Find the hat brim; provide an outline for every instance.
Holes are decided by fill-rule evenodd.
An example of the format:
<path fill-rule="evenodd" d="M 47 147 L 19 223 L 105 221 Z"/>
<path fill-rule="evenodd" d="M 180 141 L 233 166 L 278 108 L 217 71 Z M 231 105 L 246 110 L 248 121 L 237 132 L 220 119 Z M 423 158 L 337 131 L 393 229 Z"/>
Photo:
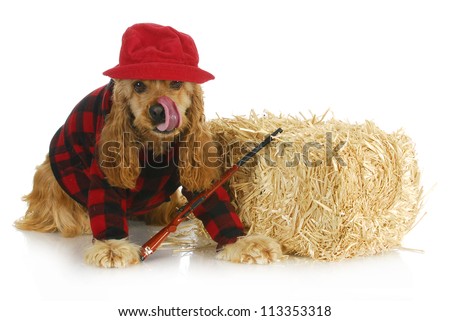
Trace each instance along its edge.
<path fill-rule="evenodd" d="M 132 64 L 121 66 L 119 65 L 104 72 L 103 74 L 115 79 L 131 79 L 154 80 L 170 80 L 199 83 L 200 84 L 215 78 L 212 74 L 197 67 L 188 65 L 163 63 L 145 63 L 143 64 Z"/>

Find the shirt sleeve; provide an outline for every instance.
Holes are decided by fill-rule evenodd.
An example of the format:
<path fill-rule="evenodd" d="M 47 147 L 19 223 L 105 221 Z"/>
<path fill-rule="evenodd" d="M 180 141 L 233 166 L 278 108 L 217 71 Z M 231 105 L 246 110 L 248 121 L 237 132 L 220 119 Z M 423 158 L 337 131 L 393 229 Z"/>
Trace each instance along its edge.
<path fill-rule="evenodd" d="M 100 169 L 97 160 L 94 158 L 91 165 L 90 172 L 90 185 L 88 195 L 88 212 L 90 219 L 92 232 L 95 239 L 120 239 L 128 237 L 128 227 L 126 215 L 127 207 L 127 190 L 111 187 L 108 183 L 103 173 Z"/>
<path fill-rule="evenodd" d="M 205 228 L 210 235 L 212 239 L 218 243 L 218 249 L 227 244 L 234 243 L 237 239 L 239 237 L 244 235 L 243 225 L 234 208 L 230 202 L 230 198 L 224 187 L 220 186 L 214 193 L 194 210 L 194 215 L 203 222 Z M 183 194 L 190 200 L 196 195 L 183 189 Z"/>

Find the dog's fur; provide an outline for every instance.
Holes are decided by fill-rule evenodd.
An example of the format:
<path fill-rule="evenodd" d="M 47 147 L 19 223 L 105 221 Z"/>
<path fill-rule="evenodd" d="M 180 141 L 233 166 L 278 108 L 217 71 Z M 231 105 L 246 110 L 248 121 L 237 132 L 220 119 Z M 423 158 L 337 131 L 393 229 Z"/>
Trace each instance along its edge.
<path fill-rule="evenodd" d="M 219 169 L 206 166 L 190 166 L 194 164 L 205 164 L 202 149 L 194 148 L 194 142 L 208 142 L 212 140 L 203 116 L 203 93 L 200 85 L 193 83 L 182 83 L 179 89 L 176 82 L 148 80 L 115 80 L 112 109 L 101 132 L 99 145 L 109 141 L 120 141 L 124 132 L 132 134 L 130 142 L 153 142 L 153 154 L 163 154 L 169 143 L 180 137 L 187 142 L 187 148 L 180 149 L 180 161 L 179 172 L 181 184 L 189 191 L 198 191 L 206 189 L 221 175 Z M 43 164 L 38 167 L 34 177 L 33 191 L 23 198 L 29 206 L 25 216 L 14 223 L 18 229 L 46 232 L 60 232 L 63 236 L 68 237 L 91 233 L 89 218 L 86 209 L 65 193 L 53 175 L 48 155 Z M 279 259 L 282 255 L 280 245 L 272 239 L 262 236 L 246 236 L 238 239 L 237 243 L 226 245 L 218 255 L 218 258 L 234 262 L 257 263 L 268 263 Z M 122 267 L 138 263 L 140 247 L 125 239 L 120 240 L 95 240 L 85 254 L 85 261 L 89 264 L 101 267 Z M 133 148 L 125 142 L 121 147 L 121 154 L 129 166 L 111 166 L 102 168 L 109 184 L 114 187 L 133 189 L 140 172 L 138 153 L 133 153 L 128 149 Z M 148 108 L 162 96 L 168 96 L 175 102 L 182 116 L 182 125 L 169 133 L 156 131 L 155 126 L 148 112 Z M 184 200 L 178 192 L 171 197 L 171 203 L 165 203 L 147 215 L 147 222 L 165 224 L 169 222 L 176 209 Z M 110 161 L 114 156 L 107 153 L 99 153 L 99 164 L 104 158 Z"/>

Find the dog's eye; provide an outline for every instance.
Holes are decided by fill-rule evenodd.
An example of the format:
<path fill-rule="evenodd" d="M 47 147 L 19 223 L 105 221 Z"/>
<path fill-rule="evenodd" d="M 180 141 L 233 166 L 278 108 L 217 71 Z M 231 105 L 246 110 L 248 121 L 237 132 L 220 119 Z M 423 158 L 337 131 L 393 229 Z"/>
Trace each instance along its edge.
<path fill-rule="evenodd" d="M 144 92 L 147 88 L 145 84 L 142 81 L 138 81 L 134 83 L 134 89 L 136 93 L 140 93 L 139 94 Z"/>
<path fill-rule="evenodd" d="M 177 90 L 181 88 L 183 84 L 183 82 L 179 81 L 171 81 L 169 86 L 171 87 L 169 88 L 175 89 Z"/>

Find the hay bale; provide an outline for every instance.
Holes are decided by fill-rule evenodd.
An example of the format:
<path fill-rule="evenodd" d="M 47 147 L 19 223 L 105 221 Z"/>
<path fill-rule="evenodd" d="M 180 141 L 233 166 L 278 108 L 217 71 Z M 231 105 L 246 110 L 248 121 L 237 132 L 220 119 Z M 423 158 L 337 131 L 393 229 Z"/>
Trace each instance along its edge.
<path fill-rule="evenodd" d="M 315 116 L 310 119 L 287 116 L 278 117 L 269 113 L 261 117 L 252 112 L 250 117 L 236 117 L 232 119 L 217 119 L 209 122 L 211 129 L 224 149 L 228 167 L 242 157 L 252 146 L 251 142 L 259 142 L 269 133 L 281 126 L 284 130 L 269 147 L 256 156 L 255 160 L 232 177 L 229 187 L 239 214 L 249 233 L 258 233 L 271 236 L 285 246 L 289 253 L 329 261 L 379 253 L 399 246 L 404 235 L 411 229 L 421 207 L 422 191 L 413 142 L 401 131 L 388 134 L 369 121 L 362 124 L 351 124 L 333 119 L 325 121 Z"/>

